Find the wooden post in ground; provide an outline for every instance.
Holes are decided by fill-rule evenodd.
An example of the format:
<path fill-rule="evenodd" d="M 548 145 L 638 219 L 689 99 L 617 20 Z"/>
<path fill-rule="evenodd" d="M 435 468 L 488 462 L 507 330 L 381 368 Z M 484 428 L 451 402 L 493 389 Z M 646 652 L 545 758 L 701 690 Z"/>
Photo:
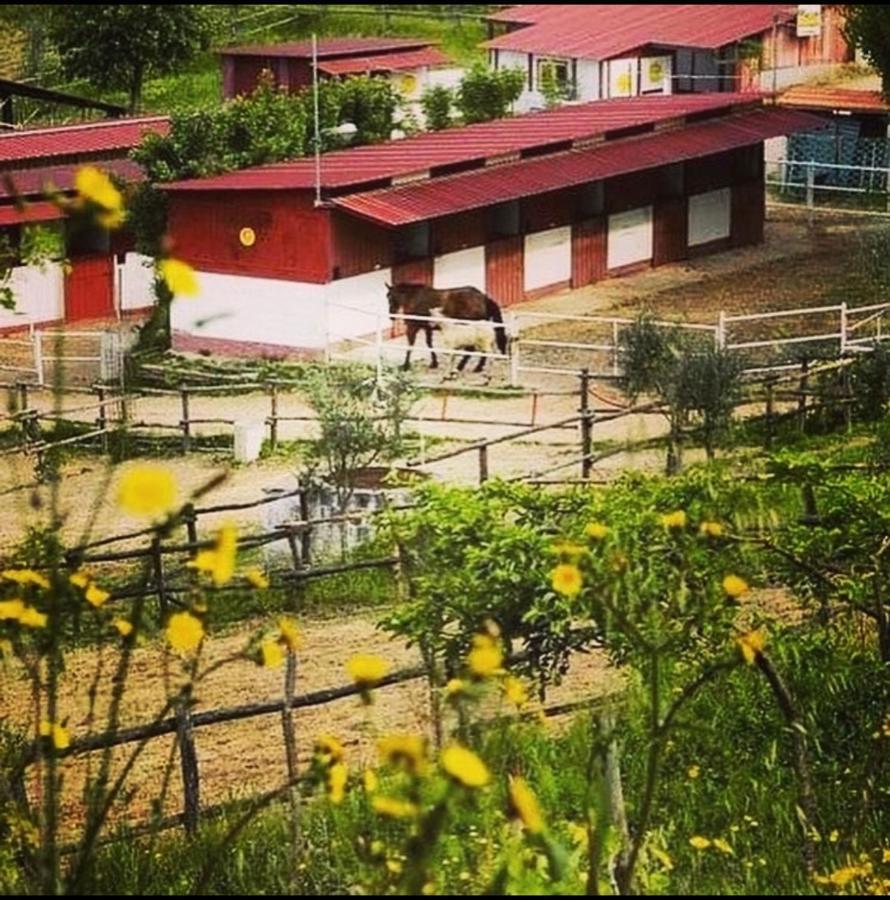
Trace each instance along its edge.
<path fill-rule="evenodd" d="M 589 390 L 590 376 L 588 368 L 583 368 L 580 374 L 580 398 L 579 413 L 582 418 L 580 422 L 581 450 L 582 455 L 581 468 L 581 478 L 587 481 L 590 477 L 592 470 L 592 435 L 593 423 L 589 400 Z"/>
<path fill-rule="evenodd" d="M 292 876 L 296 873 L 300 845 L 299 794 L 296 783 L 298 774 L 298 762 L 297 745 L 293 711 L 296 682 L 296 657 L 293 651 L 288 647 L 284 681 L 284 701 L 281 718 L 285 748 L 286 768 L 289 787 L 287 796 L 290 814 L 289 826 L 291 841 L 290 849 Z"/>
<path fill-rule="evenodd" d="M 809 361 L 805 358 L 801 364 L 801 373 L 799 385 L 798 412 L 798 426 L 801 433 L 805 432 L 806 426 L 807 402 L 807 393 L 809 385 L 809 379 L 808 375 L 809 365 Z"/>
<path fill-rule="evenodd" d="M 484 444 L 478 448 L 479 457 L 478 461 L 479 471 L 479 484 L 482 485 L 489 479 L 488 458 L 488 446 Z"/>
<path fill-rule="evenodd" d="M 308 525 L 301 531 L 301 557 L 303 566 L 309 566 L 311 562 L 311 529 Z M 308 488 L 305 484 L 301 484 L 299 498 L 300 517 L 304 523 L 308 523 L 310 519 L 310 506 L 309 501 Z"/>
<path fill-rule="evenodd" d="M 197 543 L 198 539 L 197 528 L 197 517 L 193 503 L 189 503 L 184 506 L 182 514 L 186 526 L 187 532 L 188 542 L 193 545 Z M 197 555 L 197 549 L 194 549 L 191 554 L 193 557 Z"/>
<path fill-rule="evenodd" d="M 191 435 L 189 415 L 189 393 L 187 389 L 182 389 L 181 394 L 182 416 L 181 415 L 182 442 L 182 449 L 183 453 L 188 453 L 191 446 Z"/>
<path fill-rule="evenodd" d="M 24 382 L 19 382 L 17 386 L 19 394 L 19 410 L 24 411 L 29 409 L 29 402 L 28 385 Z"/>
<path fill-rule="evenodd" d="M 198 826 L 200 807 L 200 789 L 198 763 L 190 711 L 188 706 L 189 698 L 185 697 L 176 707 L 176 734 L 180 760 L 184 799 L 183 822 L 187 834 L 194 835 Z"/>
<path fill-rule="evenodd" d="M 270 449 L 274 451 L 277 447 L 278 441 L 278 414 L 279 410 L 278 401 L 278 390 L 277 385 L 273 383 L 271 387 L 270 400 L 271 407 L 270 409 L 269 430 Z"/>
<path fill-rule="evenodd" d="M 108 421 L 105 403 L 106 395 L 104 388 L 98 385 L 96 392 L 99 404 L 99 409 L 97 421 L 97 426 L 102 430 L 101 441 L 103 453 L 108 453 L 109 448 L 109 444 L 107 431 Z"/>

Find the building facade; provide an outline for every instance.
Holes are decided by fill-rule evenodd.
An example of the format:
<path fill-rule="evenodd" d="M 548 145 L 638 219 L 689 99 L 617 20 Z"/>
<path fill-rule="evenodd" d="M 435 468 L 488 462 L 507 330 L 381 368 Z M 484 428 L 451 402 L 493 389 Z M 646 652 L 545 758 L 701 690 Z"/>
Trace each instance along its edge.
<path fill-rule="evenodd" d="M 815 124 L 806 113 L 764 107 L 759 97 L 713 94 L 618 100 L 579 105 L 324 155 L 321 167 L 321 203 L 316 203 L 313 160 L 301 160 L 167 185 L 174 252 L 197 268 L 202 288 L 197 299 L 174 303 L 171 322 L 175 349 L 258 355 L 316 354 L 340 340 L 373 334 L 387 318 L 386 284 L 411 282 L 443 287 L 473 285 L 506 306 L 547 292 L 762 240 L 764 219 L 763 140 Z"/>

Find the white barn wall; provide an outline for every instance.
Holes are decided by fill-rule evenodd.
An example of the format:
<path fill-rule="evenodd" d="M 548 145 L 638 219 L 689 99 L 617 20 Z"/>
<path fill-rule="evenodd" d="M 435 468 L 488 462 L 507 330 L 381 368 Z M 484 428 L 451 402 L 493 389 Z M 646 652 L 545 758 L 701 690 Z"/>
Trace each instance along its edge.
<path fill-rule="evenodd" d="M 651 260 L 653 255 L 653 206 L 647 206 L 608 216 L 607 251 L 607 269 L 613 269 L 640 262 Z"/>
<path fill-rule="evenodd" d="M 153 306 L 155 302 L 154 287 L 154 261 L 150 258 L 137 253 L 130 252 L 125 255 L 124 263 L 117 265 L 117 284 L 119 308 L 123 311 L 142 309 Z"/>
<path fill-rule="evenodd" d="M 471 286 L 483 291 L 486 289 L 486 277 L 485 250 L 484 246 L 473 247 L 436 257 L 433 266 L 433 286 L 437 288 L 449 288 Z"/>
<path fill-rule="evenodd" d="M 12 311 L 0 308 L 0 328 L 11 328 L 46 322 L 60 321 L 64 316 L 64 274 L 61 264 L 49 263 L 42 267 L 34 266 L 19 266 L 12 270 L 10 286 L 16 301 L 16 309 Z"/>
<path fill-rule="evenodd" d="M 577 99 L 581 101 L 591 101 L 599 99 L 600 83 L 600 66 L 598 60 L 588 59 L 577 59 Z"/>
<path fill-rule="evenodd" d="M 199 338 L 278 345 L 284 347 L 320 349 L 326 345 L 328 318 L 325 302 L 325 290 L 327 286 L 237 275 L 197 272 L 200 293 L 195 298 L 179 298 L 171 305 L 171 326 L 173 331 L 183 332 Z"/>
<path fill-rule="evenodd" d="M 525 235 L 524 244 L 524 291 L 530 291 L 571 279 L 571 225 Z"/>
<path fill-rule="evenodd" d="M 698 246 L 714 241 L 729 238 L 731 230 L 731 187 L 689 196 L 688 201 L 688 223 L 687 242 L 689 247 Z"/>
<path fill-rule="evenodd" d="M 323 286 L 327 310 L 327 330 L 330 342 L 377 333 L 378 323 L 388 326 L 388 305 L 386 285 L 392 283 L 392 270 L 388 268 L 332 282 Z"/>

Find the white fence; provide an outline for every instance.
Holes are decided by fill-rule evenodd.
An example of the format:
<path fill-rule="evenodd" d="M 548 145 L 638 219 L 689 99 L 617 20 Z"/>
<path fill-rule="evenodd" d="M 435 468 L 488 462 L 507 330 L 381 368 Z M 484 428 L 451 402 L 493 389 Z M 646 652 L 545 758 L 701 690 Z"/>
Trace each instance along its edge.
<path fill-rule="evenodd" d="M 66 381 L 114 383 L 122 378 L 125 353 L 135 336 L 115 331 L 34 331 L 30 333 L 0 338 L 0 373 L 10 380 L 27 382 L 42 386 L 51 383 L 57 367 L 64 367 Z"/>
<path fill-rule="evenodd" d="M 828 358 L 869 350 L 890 336 L 890 303 L 855 307 L 843 304 L 732 315 L 720 312 L 713 323 L 694 323 L 654 320 L 657 326 L 674 330 L 740 356 L 744 373 L 754 375 L 798 369 L 803 359 Z M 469 357 L 507 365 L 511 385 L 520 386 L 528 375 L 577 376 L 580 369 L 587 369 L 592 377 L 611 380 L 621 376 L 622 334 L 635 320 L 623 317 L 568 315 L 526 311 L 506 311 L 503 322 L 509 336 L 507 353 L 479 350 L 468 351 L 439 346 L 434 329 L 432 349 L 426 345 L 424 328 L 419 329 L 411 355 L 412 361 L 432 361 L 432 353 L 446 357 Z M 375 334 L 330 347 L 328 359 L 360 361 L 382 366 L 402 362 L 409 347 L 405 335 L 392 337 L 393 326 L 410 321 L 438 326 L 445 322 L 456 324 L 480 324 L 470 320 L 447 320 L 437 317 L 380 314 Z"/>
<path fill-rule="evenodd" d="M 834 204 L 890 215 L 890 167 L 827 163 L 811 160 L 798 160 L 782 158 L 766 162 L 765 182 L 768 188 L 772 188 L 779 199 L 803 204 L 809 209 Z"/>

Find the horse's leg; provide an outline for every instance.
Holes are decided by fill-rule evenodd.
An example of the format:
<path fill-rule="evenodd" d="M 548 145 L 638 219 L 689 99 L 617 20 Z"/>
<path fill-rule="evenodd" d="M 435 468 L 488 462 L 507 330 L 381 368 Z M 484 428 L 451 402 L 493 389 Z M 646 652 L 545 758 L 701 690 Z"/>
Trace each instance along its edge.
<path fill-rule="evenodd" d="M 434 369 L 438 368 L 438 364 L 437 357 L 433 349 L 432 329 L 428 323 L 425 325 L 426 339 L 427 345 L 431 353 L 431 360 L 429 368 Z"/>
<path fill-rule="evenodd" d="M 411 351 L 413 347 L 417 331 L 416 327 L 413 322 L 409 322 L 406 328 L 406 331 L 408 343 L 405 360 L 402 367 L 403 370 L 408 370 L 410 367 L 410 363 Z"/>
<path fill-rule="evenodd" d="M 470 359 L 470 354 L 466 353 L 461 359 L 460 363 L 458 365 L 458 372 L 463 372 L 463 371 Z"/>
<path fill-rule="evenodd" d="M 486 356 L 480 356 L 479 360 L 474 370 L 475 373 L 479 373 L 483 371 L 486 363 Z"/>

